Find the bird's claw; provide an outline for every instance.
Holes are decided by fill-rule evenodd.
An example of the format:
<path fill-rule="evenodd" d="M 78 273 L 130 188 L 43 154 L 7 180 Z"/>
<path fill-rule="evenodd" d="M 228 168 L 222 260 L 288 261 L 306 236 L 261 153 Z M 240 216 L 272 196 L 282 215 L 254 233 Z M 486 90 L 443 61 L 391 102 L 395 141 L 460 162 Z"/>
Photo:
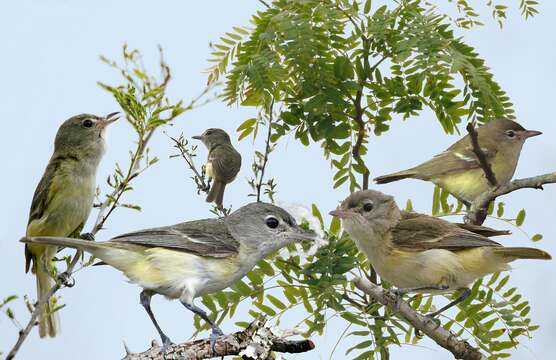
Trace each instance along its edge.
<path fill-rule="evenodd" d="M 88 232 L 80 235 L 80 237 L 81 239 L 91 241 L 95 241 L 95 237 L 93 233 Z"/>
<path fill-rule="evenodd" d="M 165 338 L 162 338 L 163 343 L 160 349 L 160 354 L 164 355 L 173 344 L 174 346 L 174 343 L 167 337 L 163 337 Z"/>
<path fill-rule="evenodd" d="M 437 328 L 441 326 L 441 321 L 437 318 L 435 317 L 436 313 L 426 314 L 425 316 L 428 320 L 434 322 L 437 326 Z"/>
<path fill-rule="evenodd" d="M 211 348 L 213 353 L 215 353 L 216 352 L 215 347 L 218 337 L 223 336 L 224 334 L 220 328 L 216 326 L 212 328 L 212 331 L 209 337 Z"/>
<path fill-rule="evenodd" d="M 62 272 L 64 273 L 60 273 L 57 278 L 60 283 L 64 286 L 70 288 L 74 286 L 75 285 L 75 281 L 68 272 Z"/>

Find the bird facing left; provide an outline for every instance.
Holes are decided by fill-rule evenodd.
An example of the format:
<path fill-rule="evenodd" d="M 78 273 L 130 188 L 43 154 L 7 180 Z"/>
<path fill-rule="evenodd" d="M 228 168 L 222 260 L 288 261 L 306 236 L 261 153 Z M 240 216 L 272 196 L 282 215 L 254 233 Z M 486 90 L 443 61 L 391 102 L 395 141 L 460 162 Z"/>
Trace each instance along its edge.
<path fill-rule="evenodd" d="M 77 115 L 65 121 L 60 127 L 55 138 L 53 154 L 35 191 L 32 202 L 25 236 L 47 236 L 80 237 L 80 233 L 88 217 L 93 204 L 96 182 L 96 174 L 98 166 L 105 151 L 105 134 L 107 126 L 118 119 L 116 112 L 103 117 L 87 114 Z M 45 299 L 49 290 L 54 285 L 52 260 L 58 247 L 41 244 L 29 244 L 25 246 L 26 272 L 30 269 L 36 275 L 37 301 L 45 302 L 44 310 L 39 314 L 39 334 L 41 338 L 48 336 L 55 337 L 59 329 L 58 313 L 54 312 L 55 299 Z"/>

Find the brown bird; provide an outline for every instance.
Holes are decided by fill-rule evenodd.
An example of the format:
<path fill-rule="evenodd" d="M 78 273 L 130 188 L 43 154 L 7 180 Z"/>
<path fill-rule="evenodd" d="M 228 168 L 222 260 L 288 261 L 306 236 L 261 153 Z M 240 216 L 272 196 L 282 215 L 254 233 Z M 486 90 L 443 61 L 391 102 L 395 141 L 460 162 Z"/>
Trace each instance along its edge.
<path fill-rule="evenodd" d="M 223 129 L 211 128 L 205 131 L 201 136 L 193 136 L 194 139 L 201 140 L 209 150 L 208 157 L 205 169 L 208 178 L 214 180 L 206 199 L 207 202 L 214 202 L 218 207 L 222 207 L 225 188 L 227 184 L 231 183 L 236 177 L 241 167 L 241 156 L 232 145 L 229 135 Z"/>
<path fill-rule="evenodd" d="M 500 235 L 505 233 L 475 225 L 470 226 L 451 223 L 441 219 L 423 214 L 401 211 L 392 197 L 372 189 L 353 193 L 344 200 L 339 208 L 329 214 L 339 217 L 344 228 L 361 251 L 365 253 L 373 267 L 382 278 L 399 288 L 398 293 L 402 295 L 409 292 L 439 292 L 463 290 L 462 296 L 431 315 L 436 315 L 463 300 L 470 294 L 468 286 L 476 280 L 489 274 L 510 269 L 508 263 L 518 259 L 552 259 L 549 254 L 539 249 L 524 247 L 505 247 L 483 235 Z"/>

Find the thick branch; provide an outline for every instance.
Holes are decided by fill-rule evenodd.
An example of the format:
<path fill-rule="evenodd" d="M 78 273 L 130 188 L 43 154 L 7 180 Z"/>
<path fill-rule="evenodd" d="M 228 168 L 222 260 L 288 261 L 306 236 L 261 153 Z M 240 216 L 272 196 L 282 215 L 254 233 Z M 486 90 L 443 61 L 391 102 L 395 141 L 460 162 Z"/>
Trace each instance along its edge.
<path fill-rule="evenodd" d="M 486 360 L 486 357 L 473 347 L 466 341 L 458 339 L 454 334 L 440 326 L 433 320 L 417 312 L 409 306 L 407 302 L 398 299 L 394 293 L 372 283 L 366 279 L 357 277 L 354 281 L 356 287 L 367 294 L 374 300 L 390 308 L 414 327 L 428 336 L 440 346 L 451 352 L 456 359 L 473 360 Z"/>
<path fill-rule="evenodd" d="M 275 335 L 269 328 L 265 327 L 262 321 L 257 320 L 250 325 L 247 329 L 228 335 L 219 337 L 216 341 L 214 351 L 212 351 L 210 340 L 206 339 L 191 341 L 171 346 L 164 355 L 160 353 L 160 346 L 153 344 L 153 347 L 146 351 L 141 353 L 128 353 L 123 360 L 156 360 L 171 359 L 196 360 L 240 355 L 247 360 L 266 360 L 270 355 L 271 351 L 286 353 L 301 353 L 309 351 L 315 348 L 314 343 L 310 340 L 289 340 L 285 339 L 296 332 L 291 332 L 282 336 Z"/>
<path fill-rule="evenodd" d="M 465 218 L 466 223 L 481 225 L 485 220 L 490 202 L 494 201 L 498 197 L 523 188 L 542 189 L 544 184 L 556 183 L 556 172 L 553 172 L 542 175 L 522 179 L 518 179 L 491 189 L 477 197 L 470 207 L 470 209 Z"/>
<path fill-rule="evenodd" d="M 471 140 L 472 146 L 473 151 L 477 157 L 479 161 L 480 165 L 484 172 L 487 180 L 492 187 L 496 187 L 498 184 L 496 177 L 492 169 L 491 165 L 488 161 L 485 154 L 481 148 L 479 143 L 478 134 L 472 122 L 468 124 L 466 128 L 469 134 Z"/>

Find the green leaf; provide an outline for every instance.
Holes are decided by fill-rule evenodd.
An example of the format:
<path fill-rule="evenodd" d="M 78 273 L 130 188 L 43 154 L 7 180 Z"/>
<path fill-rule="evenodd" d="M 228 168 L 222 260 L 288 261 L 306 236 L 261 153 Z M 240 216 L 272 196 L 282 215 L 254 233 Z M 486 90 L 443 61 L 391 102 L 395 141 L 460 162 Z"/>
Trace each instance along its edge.
<path fill-rule="evenodd" d="M 517 226 L 522 226 L 525 220 L 526 213 L 524 209 L 521 209 L 518 214 L 515 221 Z"/>

